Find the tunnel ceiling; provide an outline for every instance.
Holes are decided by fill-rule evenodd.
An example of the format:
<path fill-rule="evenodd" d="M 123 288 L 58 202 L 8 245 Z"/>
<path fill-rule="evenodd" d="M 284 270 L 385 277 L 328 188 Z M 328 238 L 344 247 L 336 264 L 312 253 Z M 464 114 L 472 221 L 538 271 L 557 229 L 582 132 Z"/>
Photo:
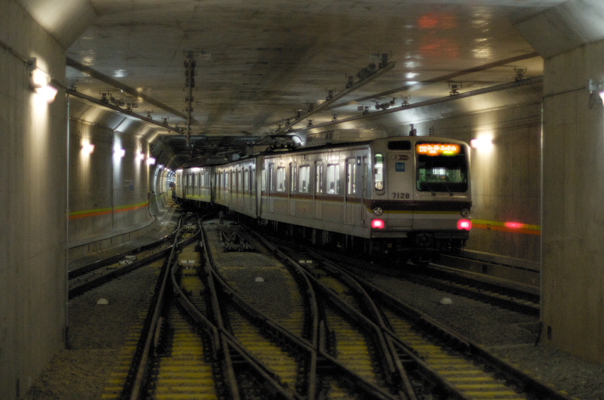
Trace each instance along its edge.
<path fill-rule="evenodd" d="M 67 83 L 79 93 L 100 100 L 104 94 L 113 106 L 146 116 L 152 122 L 149 137 L 171 147 L 181 164 L 191 161 L 191 156 L 217 156 L 242 149 L 268 133 L 284 133 L 287 119 L 293 129 L 305 128 L 311 119 L 314 125 L 361 115 L 363 111 L 378 113 L 377 107 L 398 107 L 405 101 L 411 104 L 449 96 L 452 90 L 462 93 L 514 81 L 520 72 L 526 79 L 542 75 L 542 59 L 512 24 L 532 18 L 550 7 L 560 4 L 559 0 L 440 1 L 416 0 L 327 1 L 227 0 L 206 1 L 176 0 L 135 1 L 131 0 L 91 0 L 98 17 L 68 49 Z M 187 60 L 194 60 L 194 87 L 192 91 L 190 128 L 187 129 L 189 92 L 186 84 Z M 342 128 L 374 129 L 374 118 L 362 118 L 345 124 Z M 337 100 L 321 105 L 332 94 Z M 164 122 L 171 127 L 171 131 L 162 126 Z"/>

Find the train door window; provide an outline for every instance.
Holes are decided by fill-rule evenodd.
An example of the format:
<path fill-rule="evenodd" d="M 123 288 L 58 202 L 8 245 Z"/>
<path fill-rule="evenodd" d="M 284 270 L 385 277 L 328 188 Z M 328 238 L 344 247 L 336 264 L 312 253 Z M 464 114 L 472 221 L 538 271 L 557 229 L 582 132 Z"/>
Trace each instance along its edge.
<path fill-rule="evenodd" d="M 323 163 L 321 162 L 317 162 L 316 165 L 315 170 L 316 194 L 322 194 L 324 190 L 324 186 L 323 179 L 324 172 Z"/>
<path fill-rule="evenodd" d="M 383 193 L 384 189 L 384 181 L 383 170 L 384 166 L 383 159 L 383 155 L 379 153 L 374 155 L 374 186 L 376 191 Z"/>
<path fill-rule="evenodd" d="M 227 170 L 224 174 L 225 179 L 224 184 L 225 182 L 225 189 L 230 189 L 229 173 Z"/>
<path fill-rule="evenodd" d="M 298 177 L 297 172 L 297 164 L 295 163 L 290 163 L 290 193 L 295 193 L 297 190 L 297 181 Z"/>
<path fill-rule="evenodd" d="M 250 172 L 248 168 L 247 167 L 244 171 L 243 182 L 244 188 L 243 186 L 244 192 L 248 192 L 249 190 L 249 186 Z"/>
<path fill-rule="evenodd" d="M 269 165 L 268 177 L 269 183 L 268 181 L 270 193 L 274 193 L 275 191 L 275 186 L 274 169 L 274 165 L 272 164 Z"/>
<path fill-rule="evenodd" d="M 251 182 L 251 193 L 256 193 L 256 169 L 252 167 L 250 176 Z"/>
<path fill-rule="evenodd" d="M 328 164 L 327 169 L 326 179 L 327 183 L 327 194 L 339 194 L 340 178 L 340 164 Z"/>
<path fill-rule="evenodd" d="M 277 182 L 277 187 L 276 191 L 279 192 L 285 192 L 286 188 L 286 176 L 285 167 L 278 167 L 277 170 L 277 174 L 276 178 Z"/>
<path fill-rule="evenodd" d="M 347 162 L 347 194 L 350 195 L 354 195 L 356 192 L 356 160 L 354 159 L 349 159 Z"/>
<path fill-rule="evenodd" d="M 299 192 L 302 193 L 307 193 L 309 192 L 310 182 L 310 166 L 306 165 L 307 166 L 301 166 L 299 169 Z"/>
<path fill-rule="evenodd" d="M 243 190 L 244 189 L 243 184 L 243 174 L 242 170 L 237 170 L 237 190 L 238 192 Z"/>

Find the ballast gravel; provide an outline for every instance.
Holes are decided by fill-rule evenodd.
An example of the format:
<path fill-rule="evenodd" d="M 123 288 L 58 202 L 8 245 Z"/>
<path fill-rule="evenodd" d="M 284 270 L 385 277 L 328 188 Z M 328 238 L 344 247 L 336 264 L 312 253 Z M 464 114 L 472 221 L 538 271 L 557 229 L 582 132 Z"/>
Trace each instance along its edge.
<path fill-rule="evenodd" d="M 538 334 L 539 324 L 537 319 L 476 301 L 389 277 L 372 274 L 365 277 L 378 286 L 435 320 L 464 336 L 541 381 L 553 385 L 557 390 L 565 392 L 569 398 L 585 400 L 604 400 L 604 365 L 586 362 L 542 343 L 535 344 Z M 124 342 L 130 323 L 134 319 L 137 307 L 143 301 L 147 291 L 154 283 L 155 278 L 151 270 L 143 268 L 74 299 L 69 302 L 70 329 L 69 334 L 69 347 L 57 354 L 28 393 L 26 400 L 91 400 L 100 398 L 116 359 L 120 347 Z M 241 274 L 250 282 L 246 289 L 247 295 L 270 298 L 276 293 L 269 278 L 259 283 L 254 279 L 259 275 L 251 271 L 255 266 L 253 262 L 248 263 L 243 253 L 239 263 Z M 273 298 L 262 305 L 274 307 L 275 315 L 282 311 L 278 300 Z M 109 305 L 96 305 L 99 298 L 107 298 Z M 249 263 L 250 271 L 245 270 Z M 443 303 L 444 297 L 450 300 Z"/>

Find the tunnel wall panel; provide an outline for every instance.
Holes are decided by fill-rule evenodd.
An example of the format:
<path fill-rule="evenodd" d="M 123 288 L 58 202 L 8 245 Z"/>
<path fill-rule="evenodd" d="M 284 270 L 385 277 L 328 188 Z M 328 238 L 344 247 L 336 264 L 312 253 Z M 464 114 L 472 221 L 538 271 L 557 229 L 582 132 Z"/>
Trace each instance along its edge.
<path fill-rule="evenodd" d="M 99 250 L 99 242 L 108 245 L 115 244 L 111 238 L 142 228 L 154 221 L 149 210 L 149 167 L 146 162 L 146 158 L 142 160 L 137 157 L 141 152 L 148 155 L 148 144 L 135 135 L 136 131 L 129 130 L 125 133 L 110 128 L 74 120 L 70 120 L 70 207 L 69 232 L 70 248 L 85 246 L 91 251 Z M 94 144 L 94 150 L 91 154 L 83 150 L 90 144 Z M 83 255 L 79 252 L 70 252 L 70 257 Z M 125 152 L 123 157 L 115 153 L 122 148 Z"/>
<path fill-rule="evenodd" d="M 52 357 L 63 347 L 66 323 L 67 165 L 66 104 L 64 96 L 60 93 L 52 104 L 47 104 L 30 89 L 28 69 L 24 62 L 7 51 L 0 51 L 0 212 L 0 323 L 0 399 L 12 400 L 23 396 Z M 25 58 L 36 57 L 38 67 L 61 81 L 65 75 L 65 54 L 61 46 L 45 31 L 13 0 L 0 2 L 0 15 L 4 16 L 0 28 L 0 38 Z"/>
<path fill-rule="evenodd" d="M 590 361 L 604 363 L 604 316 L 601 311 L 604 307 L 604 209 L 602 202 L 604 191 L 602 180 L 604 173 L 604 108 L 595 92 L 591 98 L 586 86 L 588 78 L 598 82 L 604 81 L 604 40 L 551 58 L 547 60 L 544 79 L 544 161 L 542 302 L 543 342 L 572 353 Z"/>

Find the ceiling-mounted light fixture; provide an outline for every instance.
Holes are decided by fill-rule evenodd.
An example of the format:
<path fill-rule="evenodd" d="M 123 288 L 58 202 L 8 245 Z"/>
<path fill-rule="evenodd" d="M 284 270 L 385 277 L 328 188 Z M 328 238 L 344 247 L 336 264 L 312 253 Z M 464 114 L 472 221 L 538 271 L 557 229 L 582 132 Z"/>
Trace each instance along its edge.
<path fill-rule="evenodd" d="M 48 74 L 37 67 L 37 58 L 31 58 L 28 64 L 30 69 L 30 84 L 33 91 L 37 94 L 43 98 L 48 103 L 52 103 L 54 100 L 58 92 L 58 90 L 50 84 L 52 80 Z"/>

